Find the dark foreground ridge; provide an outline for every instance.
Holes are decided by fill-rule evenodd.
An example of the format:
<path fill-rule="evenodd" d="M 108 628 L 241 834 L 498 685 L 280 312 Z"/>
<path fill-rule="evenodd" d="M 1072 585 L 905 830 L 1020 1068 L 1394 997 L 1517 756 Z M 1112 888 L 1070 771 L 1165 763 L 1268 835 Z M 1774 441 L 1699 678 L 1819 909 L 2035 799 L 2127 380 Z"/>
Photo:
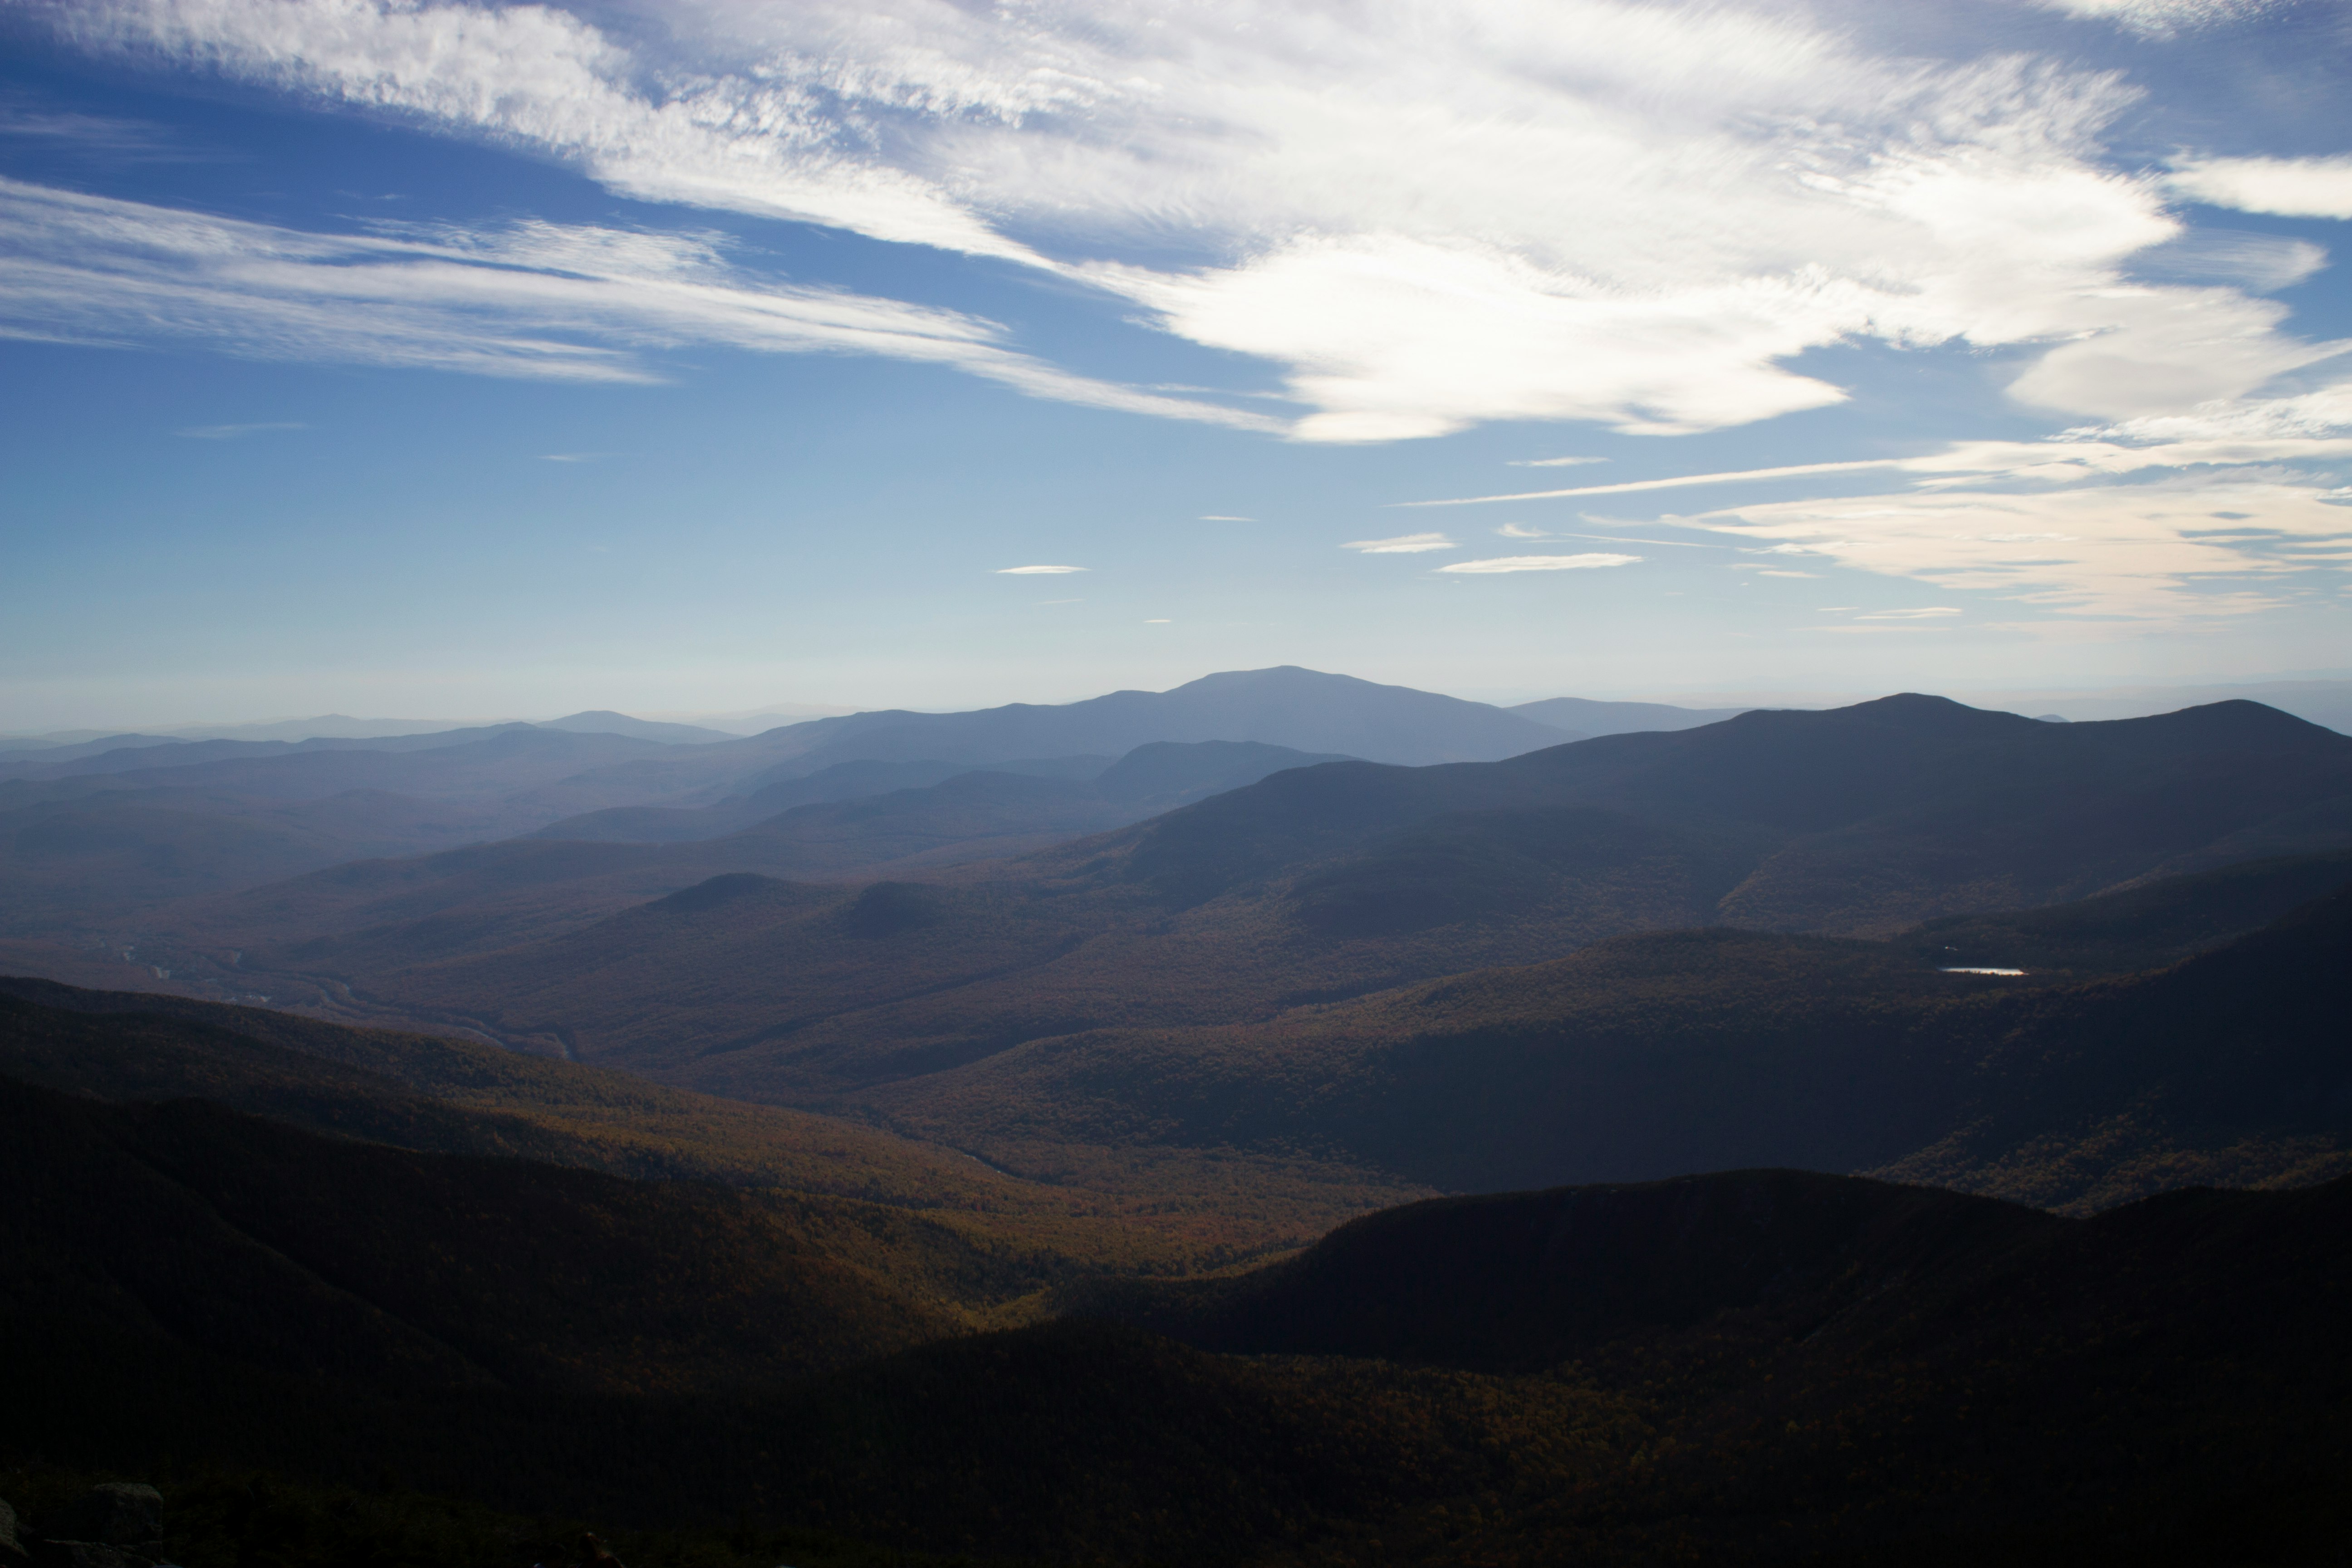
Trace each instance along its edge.
<path fill-rule="evenodd" d="M 991 1334 L 929 1325 L 810 1226 L 782 1223 L 752 1194 L 323 1138 L 201 1103 L 117 1107 L 13 1085 L 0 1092 L 0 1461 L 163 1478 L 257 1465 L 305 1487 L 376 1487 L 384 1472 L 475 1504 L 633 1526 L 826 1530 L 929 1550 L 1097 1562 L 1669 1563 L 2298 1560 L 2341 1541 L 2352 1360 L 2339 1328 L 2352 1304 L 2352 1182 L 2278 1194 L 2181 1192 L 2072 1221 L 1981 1198 L 1780 1171 L 1416 1205 L 1356 1222 L 1290 1263 L 1219 1285 L 1097 1287 L 1076 1319 Z"/>

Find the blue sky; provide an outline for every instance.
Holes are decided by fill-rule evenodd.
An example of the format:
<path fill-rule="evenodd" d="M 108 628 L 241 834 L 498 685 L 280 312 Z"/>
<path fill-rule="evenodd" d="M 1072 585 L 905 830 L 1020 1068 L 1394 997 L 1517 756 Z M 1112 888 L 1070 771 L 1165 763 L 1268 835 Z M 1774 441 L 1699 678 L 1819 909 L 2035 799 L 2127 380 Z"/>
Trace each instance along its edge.
<path fill-rule="evenodd" d="M 2352 9 L 2205 0 L 2081 0 L 1963 5 L 1265 5 L 660 4 L 506 7 L 352 0 L 0 0 L 0 730 L 254 719 L 318 711 L 447 715 L 1050 701 L 1286 661 L 1485 698 L 2217 681 L 2352 668 L 2352 296 L 2336 256 L 2352 216 Z"/>

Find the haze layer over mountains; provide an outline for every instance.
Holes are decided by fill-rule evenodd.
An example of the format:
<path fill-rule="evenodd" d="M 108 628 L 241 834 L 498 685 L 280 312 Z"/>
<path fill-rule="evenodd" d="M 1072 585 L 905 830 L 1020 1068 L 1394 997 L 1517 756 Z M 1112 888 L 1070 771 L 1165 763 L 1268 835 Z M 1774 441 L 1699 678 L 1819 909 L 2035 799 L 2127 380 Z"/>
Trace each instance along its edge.
<path fill-rule="evenodd" d="M 1490 706 L 1291 668 L 1209 677 L 1167 693 L 1129 692 L 1056 708 L 1021 705 L 965 714 L 869 713 L 784 725 L 745 739 L 590 712 L 545 724 L 358 738 L 176 742 L 129 735 L 0 754 L 0 845 L 7 855 L 6 935 L 37 934 L 66 915 L 116 919 L 170 899 L 251 886 L 348 860 L 411 855 L 524 835 L 609 842 L 665 843 L 714 838 L 765 823 L 772 830 L 708 866 L 822 876 L 926 857 L 984 858 L 1126 823 L 1301 762 L 1347 756 L 1408 763 L 1506 756 L 1569 738 L 1560 730 Z M 876 815 L 834 810 L 780 823 L 786 811 L 932 788 L 976 770 L 1004 776 L 922 799 L 894 798 Z M 1206 752 L 1152 751 L 1121 763 L 1139 748 L 1213 743 Z M 1618 723 L 1655 722 L 1642 711 Z"/>

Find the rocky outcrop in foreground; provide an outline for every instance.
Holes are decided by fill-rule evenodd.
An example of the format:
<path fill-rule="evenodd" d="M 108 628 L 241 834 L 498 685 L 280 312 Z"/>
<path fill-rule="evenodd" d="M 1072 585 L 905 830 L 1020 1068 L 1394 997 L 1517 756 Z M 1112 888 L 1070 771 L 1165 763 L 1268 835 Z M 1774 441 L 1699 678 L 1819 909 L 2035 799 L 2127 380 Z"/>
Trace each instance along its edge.
<path fill-rule="evenodd" d="M 0 1499 L 0 1563 L 31 1565 L 35 1568 L 171 1568 L 160 1561 L 163 1550 L 163 1498 L 154 1487 L 142 1483 L 115 1482 L 94 1486 L 52 1521 L 47 1533 L 24 1526 L 7 1501 Z"/>

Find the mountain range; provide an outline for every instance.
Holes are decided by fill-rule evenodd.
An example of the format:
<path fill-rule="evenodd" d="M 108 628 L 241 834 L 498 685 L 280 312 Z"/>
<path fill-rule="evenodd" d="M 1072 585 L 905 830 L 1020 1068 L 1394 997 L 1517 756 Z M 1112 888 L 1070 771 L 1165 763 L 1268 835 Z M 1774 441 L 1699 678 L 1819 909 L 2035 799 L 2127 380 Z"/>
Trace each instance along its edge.
<path fill-rule="evenodd" d="M 1059 708 L 1022 705 L 969 714 L 868 714 L 787 724 L 750 738 L 593 710 L 537 725 L 282 739 L 114 736 L 0 754 L 0 934 L 66 944 L 137 939 L 116 929 L 125 921 L 179 899 L 257 886 L 345 861 L 414 855 L 536 833 L 590 839 L 672 841 L 719 837 L 796 806 L 936 784 L 974 769 L 1089 780 L 1137 748 L 1175 742 L 1278 746 L 1313 757 L 1494 755 L 1558 741 L 1559 732 L 1483 704 L 1285 668 L 1212 677 L 1168 693 L 1128 693 Z M 995 856 L 1131 821 L 1217 786 L 1219 768 L 1152 788 L 1115 775 L 1096 804 L 1009 797 L 1001 820 L 963 816 L 974 845 L 957 858 Z M 902 858 L 906 849 L 807 862 L 753 859 L 743 867 L 810 874 Z M 1365 740 L 1365 749 L 1299 742 L 1325 731 Z M 1243 783 L 1257 776 L 1242 765 L 1223 772 Z"/>
<path fill-rule="evenodd" d="M 631 869 L 688 847 L 540 843 L 342 870 L 185 908 L 174 941 L 188 953 L 237 952 L 240 981 L 363 1019 L 457 1020 L 499 1038 L 718 1091 L 798 1104 L 974 1061 L 1022 1043 L 1094 1029 L 1256 1026 L 1295 1010 L 1476 968 L 1540 963 L 1612 936 L 1716 923 L 1780 931 L 1884 937 L 1931 918 L 2053 903 L 2270 855 L 2352 847 L 2352 740 L 2248 703 L 2108 724 L 2052 725 L 1925 698 L 1898 698 L 1826 713 L 1758 712 L 1705 728 L 1573 742 L 1498 763 L 1406 768 L 1350 762 L 1293 769 L 1129 826 L 1005 861 L 830 889 L 730 869 L 719 879 L 628 908 Z M 698 847 L 749 846 L 748 833 Z"/>
<path fill-rule="evenodd" d="M 1287 669 L 1054 708 L 829 718 L 737 742 L 537 725 L 337 744 L 202 742 L 58 754 L 0 788 L 1 963 L 32 953 L 50 977 L 0 978 L 0 1485 L 47 1553 L 88 1479 L 145 1473 L 163 1482 L 175 1562 L 565 1562 L 591 1521 L 631 1560 L 736 1568 L 920 1561 L 1432 1564 L 2322 1562 L 2346 1539 L 2352 1181 L 2352 739 L 2242 700 L 2125 721 L 2053 723 L 1910 694 L 1832 710 L 1675 714 L 1531 704 L 1559 721 L 1646 727 L 1573 740 L 1524 714 Z"/>

